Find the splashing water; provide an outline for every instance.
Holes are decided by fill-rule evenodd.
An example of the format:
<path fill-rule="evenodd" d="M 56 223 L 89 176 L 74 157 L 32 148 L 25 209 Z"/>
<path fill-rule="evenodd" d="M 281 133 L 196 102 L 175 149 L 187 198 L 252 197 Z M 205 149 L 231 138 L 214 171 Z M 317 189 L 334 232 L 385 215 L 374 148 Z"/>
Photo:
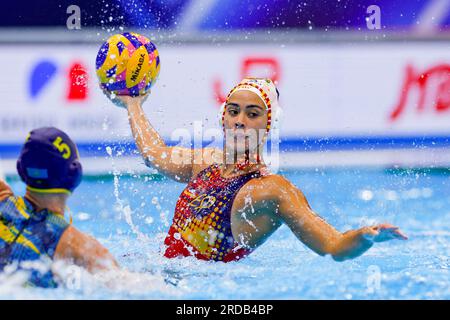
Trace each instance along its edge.
<path fill-rule="evenodd" d="M 346 169 L 286 171 L 281 173 L 302 190 L 314 210 L 341 232 L 368 223 L 390 222 L 399 226 L 409 236 L 409 240 L 377 244 L 360 258 L 338 263 L 327 257 L 318 256 L 302 244 L 286 226 L 282 226 L 259 248 L 247 258 L 239 262 L 219 263 L 200 261 L 194 258 L 168 259 L 162 256 L 161 249 L 168 228 L 159 216 L 154 216 L 151 224 L 145 222 L 151 215 L 146 207 L 141 207 L 142 199 L 154 199 L 152 206 L 159 206 L 171 218 L 178 196 L 186 185 L 163 179 L 147 176 L 114 175 L 85 180 L 70 200 L 73 211 L 90 213 L 91 218 L 85 221 L 74 215 L 74 225 L 82 231 L 93 235 L 112 252 L 125 272 L 98 278 L 86 275 L 79 290 L 66 285 L 58 289 L 46 290 L 17 288 L 12 282 L 7 290 L 0 284 L 0 298 L 127 299 L 143 298 L 148 299 L 394 299 L 450 299 L 450 229 L 450 194 L 448 175 L 439 173 L 391 172 L 381 169 Z M 98 212 L 111 212 L 118 201 L 117 194 L 121 200 L 135 210 L 130 213 L 133 223 L 148 240 L 142 241 L 136 232 L 122 232 L 131 228 L 127 219 L 114 219 Z M 14 190 L 24 190 L 19 180 L 10 182 Z M 137 192 L 120 189 L 130 183 Z M 389 191 L 396 191 L 396 197 L 391 197 Z"/>
<path fill-rule="evenodd" d="M 133 223 L 132 215 L 133 211 L 129 205 L 124 204 L 124 201 L 120 198 L 119 191 L 120 182 L 119 181 L 120 172 L 116 168 L 114 163 L 114 159 L 112 149 L 110 146 L 106 146 L 106 150 L 111 160 L 112 165 L 113 169 L 114 185 L 114 195 L 116 203 L 116 209 L 119 213 L 124 215 L 125 220 L 131 229 L 133 233 L 137 235 L 138 239 L 144 241 L 150 241 L 150 239 L 144 234 L 140 232 L 138 227 Z"/>

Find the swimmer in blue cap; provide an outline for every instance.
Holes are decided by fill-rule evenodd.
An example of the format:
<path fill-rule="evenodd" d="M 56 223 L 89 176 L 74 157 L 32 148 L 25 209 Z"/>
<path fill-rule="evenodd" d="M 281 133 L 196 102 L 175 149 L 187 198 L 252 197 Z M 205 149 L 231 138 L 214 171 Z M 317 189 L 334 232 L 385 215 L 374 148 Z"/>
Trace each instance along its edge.
<path fill-rule="evenodd" d="M 262 158 L 262 149 L 268 132 L 278 126 L 281 108 L 278 104 L 278 91 L 271 79 L 245 78 L 231 90 L 220 109 L 219 118 L 225 140 L 223 149 L 213 148 L 193 149 L 167 146 L 162 138 L 147 120 L 141 105 L 147 97 L 108 96 L 114 104 L 127 109 L 131 128 L 138 147 L 147 164 L 158 168 L 161 173 L 177 181 L 188 183 L 177 201 L 173 222 L 165 240 L 166 250 L 164 255 L 169 258 L 184 256 L 194 256 L 199 259 L 228 262 L 242 259 L 251 253 L 282 225 L 286 224 L 299 240 L 319 255 L 331 255 L 337 262 L 360 256 L 376 243 L 395 239 L 404 240 L 408 239 L 398 227 L 385 223 L 361 228 L 341 233 L 313 211 L 302 191 L 283 176 L 271 173 Z M 183 157 L 188 161 L 178 161 Z"/>
<path fill-rule="evenodd" d="M 117 263 L 105 247 L 93 238 L 79 231 L 64 219 L 64 213 L 68 197 L 81 182 L 82 174 L 82 167 L 80 162 L 76 145 L 64 132 L 55 128 L 50 127 L 36 129 L 30 132 L 22 149 L 17 164 L 17 169 L 20 176 L 26 185 L 26 193 L 24 197 L 15 196 L 5 181 L 0 179 L 0 272 L 8 265 L 16 265 L 19 270 L 29 270 L 29 276 L 28 285 L 43 287 L 57 287 L 57 282 L 51 269 L 29 268 L 29 261 L 46 260 L 62 260 L 84 267 L 91 272 L 117 268 Z"/>

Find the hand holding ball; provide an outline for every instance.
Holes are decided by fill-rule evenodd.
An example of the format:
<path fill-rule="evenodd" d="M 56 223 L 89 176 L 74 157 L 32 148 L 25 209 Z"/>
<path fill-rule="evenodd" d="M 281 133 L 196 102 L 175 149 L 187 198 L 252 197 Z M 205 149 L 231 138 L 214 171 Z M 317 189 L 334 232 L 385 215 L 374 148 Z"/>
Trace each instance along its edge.
<path fill-rule="evenodd" d="M 96 72 L 100 82 L 100 86 L 103 90 L 108 92 L 113 96 L 129 96 L 134 97 L 146 95 L 158 77 L 160 69 L 160 61 L 159 54 L 155 46 L 150 40 L 143 36 L 135 33 L 124 33 L 111 36 L 101 47 L 96 58 Z"/>

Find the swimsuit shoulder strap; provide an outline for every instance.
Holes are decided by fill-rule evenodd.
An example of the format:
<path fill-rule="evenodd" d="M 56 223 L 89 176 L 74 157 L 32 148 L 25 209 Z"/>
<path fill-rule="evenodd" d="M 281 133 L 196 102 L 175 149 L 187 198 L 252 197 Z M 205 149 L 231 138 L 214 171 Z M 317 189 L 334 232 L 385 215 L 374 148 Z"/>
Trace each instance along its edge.
<path fill-rule="evenodd" d="M 28 219 L 30 215 L 27 208 L 25 201 L 23 197 L 11 196 L 4 200 L 0 202 L 0 216 L 3 222 L 14 223 L 16 224 L 24 221 Z"/>
<path fill-rule="evenodd" d="M 202 176 L 203 175 L 207 174 L 207 173 L 212 171 L 215 170 L 215 167 L 219 168 L 217 163 L 214 163 L 204 168 L 200 171 L 194 176 L 193 176 L 191 180 L 195 180 L 194 179 Z"/>
<path fill-rule="evenodd" d="M 272 173 L 267 167 L 263 167 L 263 168 L 258 169 L 254 171 L 247 173 L 241 176 L 247 177 L 250 177 L 250 179 L 262 177 L 267 176 L 272 174 Z"/>
<path fill-rule="evenodd" d="M 273 174 L 267 166 L 265 167 L 264 167 L 258 170 L 260 176 L 268 176 Z"/>

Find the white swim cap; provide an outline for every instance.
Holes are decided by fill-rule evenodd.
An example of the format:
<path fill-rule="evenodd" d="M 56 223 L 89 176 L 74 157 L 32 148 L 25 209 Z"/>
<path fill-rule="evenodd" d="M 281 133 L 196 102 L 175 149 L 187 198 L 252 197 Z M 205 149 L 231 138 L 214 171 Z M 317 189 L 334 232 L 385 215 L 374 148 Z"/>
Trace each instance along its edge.
<path fill-rule="evenodd" d="M 279 93 L 275 85 L 271 79 L 265 78 L 244 78 L 241 82 L 232 89 L 227 96 L 226 101 L 221 105 L 219 113 L 219 122 L 222 127 L 224 125 L 225 107 L 230 97 L 234 92 L 238 91 L 245 90 L 253 92 L 259 96 L 265 104 L 268 116 L 268 120 L 266 130 L 267 134 L 271 128 L 279 128 L 279 124 L 282 112 L 278 100 Z"/>

